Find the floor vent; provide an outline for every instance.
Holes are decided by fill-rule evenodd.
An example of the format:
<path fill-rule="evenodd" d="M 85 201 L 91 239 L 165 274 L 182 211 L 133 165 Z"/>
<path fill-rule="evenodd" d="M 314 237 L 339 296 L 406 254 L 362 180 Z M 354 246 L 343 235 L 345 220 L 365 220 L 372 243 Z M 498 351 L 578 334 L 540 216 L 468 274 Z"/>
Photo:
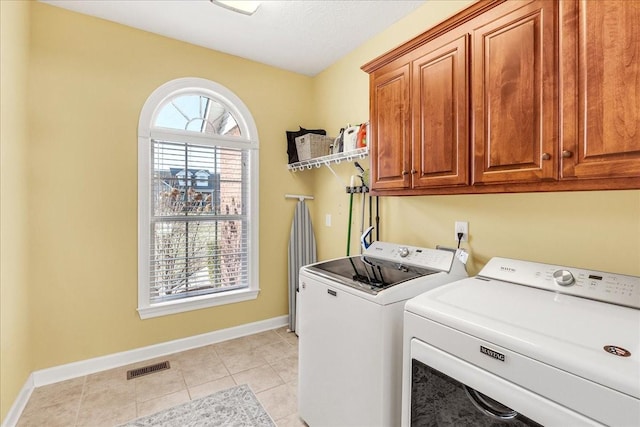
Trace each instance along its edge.
<path fill-rule="evenodd" d="M 165 370 L 170 368 L 170 365 L 168 361 L 158 363 L 127 371 L 127 380 L 133 379 L 142 376 Z"/>

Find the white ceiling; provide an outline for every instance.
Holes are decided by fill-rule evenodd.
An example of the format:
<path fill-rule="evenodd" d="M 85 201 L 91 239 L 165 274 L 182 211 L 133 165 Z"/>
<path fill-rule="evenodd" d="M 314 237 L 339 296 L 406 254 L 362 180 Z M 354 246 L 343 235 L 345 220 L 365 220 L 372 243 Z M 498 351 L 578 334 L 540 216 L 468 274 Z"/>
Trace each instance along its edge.
<path fill-rule="evenodd" d="M 207 0 L 39 0 L 45 3 L 129 26 L 306 75 L 314 76 L 356 48 L 368 39 L 382 31 L 423 4 L 427 0 L 307 0 L 263 1 L 258 10 L 253 16 L 243 15 L 213 4 Z"/>

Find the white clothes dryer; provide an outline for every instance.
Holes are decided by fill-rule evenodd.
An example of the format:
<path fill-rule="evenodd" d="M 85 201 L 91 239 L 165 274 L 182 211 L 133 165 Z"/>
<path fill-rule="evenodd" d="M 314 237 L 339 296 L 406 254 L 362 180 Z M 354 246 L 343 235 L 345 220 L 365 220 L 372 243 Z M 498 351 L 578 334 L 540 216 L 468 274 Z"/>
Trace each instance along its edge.
<path fill-rule="evenodd" d="M 492 427 L 507 421 L 509 426 L 535 425 L 564 426 L 610 425 L 619 427 L 640 425 L 640 277 L 502 258 L 493 258 L 476 277 L 462 280 L 423 294 L 407 302 L 405 308 L 402 426 L 475 425 Z"/>

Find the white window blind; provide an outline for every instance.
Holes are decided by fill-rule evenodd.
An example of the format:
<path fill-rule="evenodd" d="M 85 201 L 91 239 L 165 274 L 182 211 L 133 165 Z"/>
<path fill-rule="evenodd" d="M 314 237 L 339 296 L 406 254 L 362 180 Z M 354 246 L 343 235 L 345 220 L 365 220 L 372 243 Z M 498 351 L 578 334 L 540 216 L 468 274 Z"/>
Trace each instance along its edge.
<path fill-rule="evenodd" d="M 138 140 L 139 246 L 138 312 L 142 318 L 157 316 L 255 298 L 258 293 L 258 178 L 258 145 L 255 124 L 248 110 L 239 98 L 222 86 L 204 79 L 186 78 L 169 82 L 157 89 L 148 99 L 141 114 Z"/>
<path fill-rule="evenodd" d="M 152 213 L 150 224 L 152 234 L 150 253 L 150 296 L 153 303 L 174 298 L 239 288 L 248 286 L 248 233 L 249 224 L 247 212 L 247 157 L 244 150 L 153 140 L 152 156 L 153 174 L 151 197 Z"/>

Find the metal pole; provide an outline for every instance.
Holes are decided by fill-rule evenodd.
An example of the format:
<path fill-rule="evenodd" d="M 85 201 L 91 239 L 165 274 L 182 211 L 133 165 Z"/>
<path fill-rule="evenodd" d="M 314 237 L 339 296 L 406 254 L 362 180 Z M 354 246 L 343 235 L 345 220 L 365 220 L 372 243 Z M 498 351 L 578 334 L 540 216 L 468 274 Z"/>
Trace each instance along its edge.
<path fill-rule="evenodd" d="M 347 237 L 347 241 L 346 256 L 349 256 L 350 252 L 350 244 L 352 216 L 353 198 L 353 194 L 351 191 L 350 196 L 349 215 L 348 230 Z"/>

